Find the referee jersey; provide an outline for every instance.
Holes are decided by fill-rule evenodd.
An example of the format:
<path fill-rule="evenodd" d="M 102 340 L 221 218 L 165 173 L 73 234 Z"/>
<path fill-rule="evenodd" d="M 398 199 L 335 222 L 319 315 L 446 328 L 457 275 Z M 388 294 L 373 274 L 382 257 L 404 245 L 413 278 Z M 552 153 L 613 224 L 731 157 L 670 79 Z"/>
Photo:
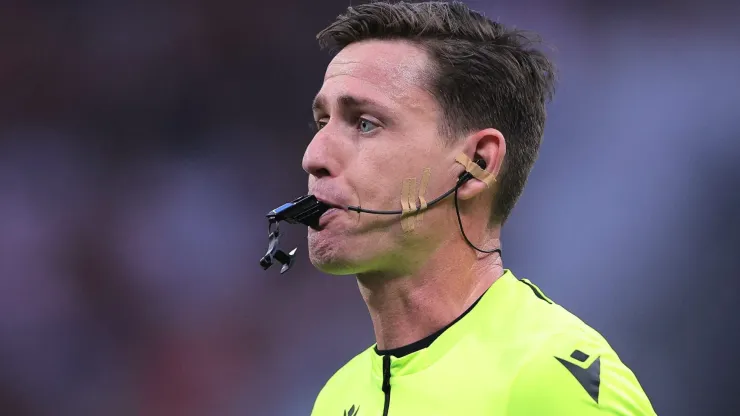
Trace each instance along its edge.
<path fill-rule="evenodd" d="M 513 415 L 522 416 L 655 415 L 653 408 L 635 376 L 599 333 L 544 295 L 539 288 L 526 279 L 517 279 L 509 269 L 505 272 L 468 311 L 442 330 L 420 341 L 395 350 L 380 351 L 375 344 L 351 360 L 326 383 L 315 401 L 312 416 L 484 416 Z"/>

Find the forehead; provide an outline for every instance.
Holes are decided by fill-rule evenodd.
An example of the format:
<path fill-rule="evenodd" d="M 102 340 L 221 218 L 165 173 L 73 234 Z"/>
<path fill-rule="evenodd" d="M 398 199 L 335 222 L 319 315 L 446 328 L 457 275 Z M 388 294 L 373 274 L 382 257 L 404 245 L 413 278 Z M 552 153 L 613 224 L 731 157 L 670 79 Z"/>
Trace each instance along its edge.
<path fill-rule="evenodd" d="M 328 66 L 324 78 L 324 84 L 319 94 L 323 98 L 331 100 L 334 96 L 355 95 L 381 102 L 387 105 L 399 105 L 412 108 L 427 107 L 434 104 L 432 96 L 428 93 L 427 88 L 430 73 L 428 56 L 421 48 L 408 42 L 402 41 L 373 40 L 351 44 L 338 53 Z"/>

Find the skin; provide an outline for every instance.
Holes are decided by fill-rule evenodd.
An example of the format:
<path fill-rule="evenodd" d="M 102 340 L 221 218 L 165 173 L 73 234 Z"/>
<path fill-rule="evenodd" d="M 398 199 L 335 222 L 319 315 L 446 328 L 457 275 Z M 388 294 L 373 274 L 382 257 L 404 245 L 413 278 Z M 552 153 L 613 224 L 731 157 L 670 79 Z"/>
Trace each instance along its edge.
<path fill-rule="evenodd" d="M 303 168 L 309 174 L 308 191 L 327 203 L 345 208 L 350 205 L 379 210 L 399 210 L 403 181 L 406 177 L 420 180 L 424 167 L 433 169 L 425 199 L 430 201 L 453 187 L 464 168 L 454 160 L 461 151 L 471 158 L 483 158 L 493 176 L 498 176 L 506 150 L 504 135 L 493 128 L 474 131 L 449 143 L 440 134 L 441 108 L 429 91 L 430 60 L 425 51 L 408 41 L 370 40 L 349 45 L 336 55 L 327 68 L 322 86 L 314 102 L 314 116 L 319 129 L 304 153 Z M 472 305 L 504 271 L 499 255 L 478 253 L 466 244 L 460 233 L 454 209 L 453 195 L 424 212 L 422 223 L 409 232 L 402 230 L 400 217 L 359 213 L 340 208 L 327 212 L 321 219 L 320 227 L 308 231 L 309 257 L 316 268 L 329 274 L 356 275 L 361 293 L 371 315 L 378 348 L 389 349 L 400 347 L 424 338 L 450 323 Z M 500 227 L 488 225 L 495 188 L 471 179 L 459 189 L 461 218 L 468 237 L 475 245 L 487 250 L 499 247 Z"/>

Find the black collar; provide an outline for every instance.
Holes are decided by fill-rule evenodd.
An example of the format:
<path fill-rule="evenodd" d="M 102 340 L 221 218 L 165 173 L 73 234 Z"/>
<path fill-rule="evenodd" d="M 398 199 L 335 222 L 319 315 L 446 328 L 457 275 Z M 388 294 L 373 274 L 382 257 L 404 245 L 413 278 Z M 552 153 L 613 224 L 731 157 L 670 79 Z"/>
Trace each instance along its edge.
<path fill-rule="evenodd" d="M 449 324 L 432 334 L 422 339 L 402 347 L 385 350 L 379 350 L 377 345 L 373 348 L 378 355 L 387 355 L 400 358 L 428 347 L 443 333 L 452 326 L 459 321 L 474 308 L 483 296 L 482 294 L 470 307 L 457 318 Z"/>

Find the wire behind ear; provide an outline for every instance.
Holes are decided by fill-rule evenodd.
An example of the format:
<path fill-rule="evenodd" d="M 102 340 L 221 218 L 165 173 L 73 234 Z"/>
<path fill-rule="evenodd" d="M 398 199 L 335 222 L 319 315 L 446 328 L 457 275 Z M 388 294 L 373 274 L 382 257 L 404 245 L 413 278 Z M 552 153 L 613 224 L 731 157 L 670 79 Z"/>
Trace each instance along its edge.
<path fill-rule="evenodd" d="M 454 201 L 457 218 L 461 234 L 468 245 L 473 248 L 473 249 L 482 253 L 497 253 L 501 256 L 501 249 L 497 248 L 490 250 L 486 250 L 479 248 L 471 242 L 465 234 L 461 217 L 459 208 L 458 195 L 458 190 L 462 184 L 472 178 L 474 176 L 469 172 L 465 171 L 460 176 L 457 186 L 453 187 L 454 193 Z M 478 159 L 474 161 L 484 171 L 487 165 L 484 159 Z M 466 165 L 466 169 L 468 169 L 468 165 Z"/>

